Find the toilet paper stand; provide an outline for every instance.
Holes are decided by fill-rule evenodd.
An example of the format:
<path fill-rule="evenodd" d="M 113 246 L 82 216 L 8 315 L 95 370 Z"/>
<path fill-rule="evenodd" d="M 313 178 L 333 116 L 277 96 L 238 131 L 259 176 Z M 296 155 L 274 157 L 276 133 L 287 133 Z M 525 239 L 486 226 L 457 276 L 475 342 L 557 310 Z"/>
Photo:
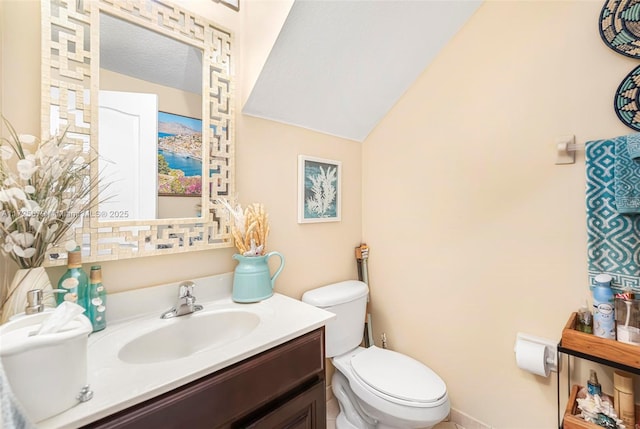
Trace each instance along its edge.
<path fill-rule="evenodd" d="M 558 372 L 558 363 L 557 342 L 543 338 L 528 334 L 517 332 L 516 342 L 514 346 L 514 354 L 516 351 L 519 343 L 526 342 L 544 346 L 545 350 L 545 361 L 548 366 L 549 371 Z"/>

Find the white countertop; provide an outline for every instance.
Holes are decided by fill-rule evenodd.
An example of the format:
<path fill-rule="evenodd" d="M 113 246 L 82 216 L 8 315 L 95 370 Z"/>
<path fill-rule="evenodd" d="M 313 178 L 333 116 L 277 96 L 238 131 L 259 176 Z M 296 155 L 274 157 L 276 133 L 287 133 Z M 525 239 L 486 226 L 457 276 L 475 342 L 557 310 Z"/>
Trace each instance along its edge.
<path fill-rule="evenodd" d="M 260 317 L 260 323 L 253 331 L 222 346 L 201 350 L 189 356 L 162 362 L 135 364 L 123 362 L 117 356 L 119 349 L 132 339 L 164 322 L 172 323 L 192 315 L 161 321 L 160 314 L 175 305 L 177 299 L 178 283 L 109 295 L 107 302 L 107 329 L 90 335 L 88 349 L 88 382 L 94 394 L 93 398 L 53 417 L 37 423 L 37 428 L 75 428 L 97 420 L 164 393 L 295 338 L 324 325 L 326 321 L 332 318 L 333 314 L 291 298 L 278 294 L 259 303 L 245 304 L 234 303 L 231 299 L 232 273 L 197 279 L 194 293 L 198 304 L 205 306 L 202 311 L 194 314 L 220 310 L 239 309 L 253 312 Z"/>

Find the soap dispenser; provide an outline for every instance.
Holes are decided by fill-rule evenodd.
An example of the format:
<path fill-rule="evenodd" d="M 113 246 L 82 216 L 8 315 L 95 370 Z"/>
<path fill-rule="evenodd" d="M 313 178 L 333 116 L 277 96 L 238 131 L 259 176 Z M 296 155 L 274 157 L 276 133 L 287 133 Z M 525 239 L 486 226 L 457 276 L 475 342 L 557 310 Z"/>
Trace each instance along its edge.
<path fill-rule="evenodd" d="M 26 298 L 27 302 L 25 307 L 24 312 L 14 315 L 9 318 L 10 321 L 22 317 L 29 315 L 38 314 L 38 313 L 54 311 L 54 308 L 50 307 L 46 307 L 43 303 L 44 294 L 42 289 L 32 289 L 27 291 Z"/>
<path fill-rule="evenodd" d="M 25 308 L 25 313 L 26 315 L 42 312 L 44 311 L 44 305 L 42 304 L 43 298 L 43 294 L 41 289 L 35 289 L 27 291 L 27 304 Z"/>

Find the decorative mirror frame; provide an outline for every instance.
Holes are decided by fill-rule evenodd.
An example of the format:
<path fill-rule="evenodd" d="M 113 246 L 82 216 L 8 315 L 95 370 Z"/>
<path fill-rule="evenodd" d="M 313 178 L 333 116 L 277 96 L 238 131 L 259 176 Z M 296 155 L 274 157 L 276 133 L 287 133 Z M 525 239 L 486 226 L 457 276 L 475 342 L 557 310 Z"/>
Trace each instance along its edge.
<path fill-rule="evenodd" d="M 83 244 L 83 262 L 105 261 L 227 247 L 233 246 L 228 215 L 216 216 L 217 198 L 230 198 L 235 195 L 234 160 L 234 87 L 232 61 L 233 33 L 164 0 L 42 0 L 42 136 L 50 135 L 51 120 L 67 125 L 67 135 L 74 143 L 82 146 L 84 152 L 97 154 L 99 146 L 98 137 L 99 45 L 99 14 L 104 12 L 199 48 L 203 54 L 202 127 L 202 151 L 203 176 L 201 204 L 201 218 L 101 221 L 94 215 L 82 213 L 73 229 L 73 240 Z M 66 264 L 66 252 L 60 244 L 48 250 L 44 266 L 52 266 Z M 99 175 L 98 167 L 91 164 L 91 181 L 97 180 Z M 94 189 L 91 198 L 98 202 L 98 190 Z M 53 117 L 52 112 L 57 112 L 58 118 Z"/>

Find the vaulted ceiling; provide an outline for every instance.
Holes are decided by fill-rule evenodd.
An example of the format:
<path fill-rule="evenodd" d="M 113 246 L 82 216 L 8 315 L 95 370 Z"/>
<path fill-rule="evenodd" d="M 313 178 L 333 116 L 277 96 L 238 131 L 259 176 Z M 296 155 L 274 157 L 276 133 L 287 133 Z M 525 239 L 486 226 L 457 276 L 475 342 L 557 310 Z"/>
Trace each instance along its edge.
<path fill-rule="evenodd" d="M 458 31 L 481 4 L 482 0 L 295 0 L 288 16 L 263 68 L 243 108 L 245 114 L 290 124 L 357 141 L 363 141 L 401 96 L 425 69 L 443 47 Z"/>

